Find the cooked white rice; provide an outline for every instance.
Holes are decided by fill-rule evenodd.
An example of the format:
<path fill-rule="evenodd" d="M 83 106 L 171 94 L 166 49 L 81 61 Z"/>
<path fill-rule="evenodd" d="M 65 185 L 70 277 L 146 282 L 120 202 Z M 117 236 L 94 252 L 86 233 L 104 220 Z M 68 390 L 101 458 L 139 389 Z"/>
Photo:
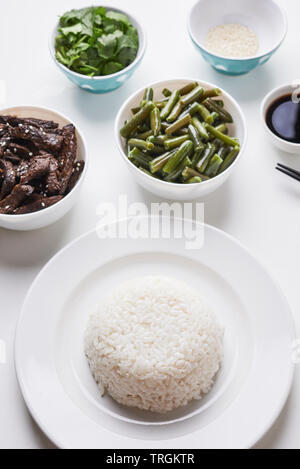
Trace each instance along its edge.
<path fill-rule="evenodd" d="M 100 305 L 97 313 L 91 316 L 86 330 L 85 349 L 90 368 L 102 394 L 107 392 L 120 404 L 160 413 L 164 413 L 185 405 L 193 399 L 201 399 L 204 394 L 209 392 L 214 383 L 214 379 L 220 367 L 223 354 L 223 329 L 217 322 L 214 314 L 203 302 L 198 293 L 179 281 L 163 277 L 146 277 L 133 280 L 124 284 L 105 300 Z"/>

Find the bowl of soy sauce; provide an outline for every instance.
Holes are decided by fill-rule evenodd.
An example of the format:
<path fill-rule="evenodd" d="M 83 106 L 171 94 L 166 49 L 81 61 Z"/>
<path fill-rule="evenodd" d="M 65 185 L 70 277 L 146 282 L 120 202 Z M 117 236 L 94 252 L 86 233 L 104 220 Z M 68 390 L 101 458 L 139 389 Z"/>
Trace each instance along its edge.
<path fill-rule="evenodd" d="M 275 89 L 268 94 L 262 103 L 261 110 L 264 126 L 271 141 L 280 149 L 286 152 L 294 154 L 300 154 L 300 85 L 296 86 L 290 84 L 281 86 Z"/>

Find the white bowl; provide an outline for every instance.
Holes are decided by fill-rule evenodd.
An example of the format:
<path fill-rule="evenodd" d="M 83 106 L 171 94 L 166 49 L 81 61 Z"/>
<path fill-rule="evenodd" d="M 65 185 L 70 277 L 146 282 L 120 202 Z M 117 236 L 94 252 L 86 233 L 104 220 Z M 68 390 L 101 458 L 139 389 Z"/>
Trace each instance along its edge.
<path fill-rule="evenodd" d="M 132 25 L 137 29 L 139 37 L 139 47 L 137 55 L 134 61 L 129 65 L 119 72 L 110 75 L 90 77 L 73 71 L 68 68 L 56 59 L 55 46 L 55 40 L 58 33 L 59 21 L 56 24 L 50 36 L 49 43 L 50 52 L 53 59 L 58 68 L 59 68 L 70 81 L 85 90 L 94 93 L 105 93 L 113 91 L 123 85 L 135 72 L 141 63 L 145 54 L 147 43 L 146 32 L 138 20 L 129 13 L 118 8 L 111 7 L 110 5 L 102 5 L 111 10 L 122 13 L 128 17 Z"/>
<path fill-rule="evenodd" d="M 230 75 L 241 75 L 249 72 L 258 66 L 267 62 L 278 49 L 282 43 L 286 35 L 288 27 L 287 22 L 287 16 L 284 10 L 273 0 L 199 0 L 191 10 L 188 21 L 188 28 L 190 36 L 194 44 L 207 62 L 218 71 Z M 243 58 L 222 57 L 211 52 L 205 47 L 206 38 L 209 31 L 213 28 L 221 24 L 227 24 L 236 23 L 249 27 L 257 35 L 259 42 L 259 50 L 255 56 Z"/>
<path fill-rule="evenodd" d="M 78 147 L 77 154 L 77 160 L 85 160 L 85 167 L 78 182 L 69 194 L 56 204 L 43 210 L 29 214 L 19 215 L 8 215 L 0 214 L 0 227 L 12 230 L 23 231 L 28 231 L 37 229 L 48 226 L 62 218 L 74 205 L 79 198 L 81 186 L 87 171 L 88 159 L 85 139 L 75 123 Z M 0 110 L 0 115 L 14 115 L 21 118 L 30 117 L 47 120 L 52 120 L 62 126 L 73 123 L 70 119 L 55 111 L 47 108 L 28 106 L 18 106 Z"/>
<path fill-rule="evenodd" d="M 138 106 L 143 97 L 145 88 L 152 87 L 155 95 L 155 99 L 159 99 L 163 97 L 162 92 L 163 88 L 175 89 L 179 89 L 188 83 L 196 81 L 206 89 L 219 88 L 215 85 L 193 78 L 179 78 L 177 79 L 158 82 L 147 85 L 132 95 L 122 106 L 117 116 L 115 124 L 115 136 L 118 147 L 124 161 L 137 183 L 150 192 L 164 198 L 182 201 L 196 199 L 203 197 L 221 187 L 233 172 L 244 151 L 247 138 L 247 133 L 246 124 L 243 112 L 238 104 L 229 94 L 222 90 L 222 96 L 226 109 L 233 115 L 234 124 L 230 126 L 230 135 L 239 138 L 241 143 L 241 150 L 237 158 L 231 166 L 225 171 L 211 180 L 196 184 L 183 184 L 171 183 L 156 179 L 142 172 L 128 159 L 126 151 L 126 141 L 120 135 L 120 130 L 123 126 L 125 121 L 132 116 L 131 109 Z"/>
<path fill-rule="evenodd" d="M 296 93 L 298 96 L 299 86 L 298 88 L 291 84 L 286 84 L 288 85 L 283 85 L 272 90 L 264 99 L 261 106 L 261 116 L 266 133 L 271 142 L 278 148 L 283 151 L 293 154 L 300 154 L 300 144 L 289 142 L 275 135 L 272 131 L 268 126 L 266 121 L 266 117 L 269 107 L 276 99 L 288 94 Z"/>

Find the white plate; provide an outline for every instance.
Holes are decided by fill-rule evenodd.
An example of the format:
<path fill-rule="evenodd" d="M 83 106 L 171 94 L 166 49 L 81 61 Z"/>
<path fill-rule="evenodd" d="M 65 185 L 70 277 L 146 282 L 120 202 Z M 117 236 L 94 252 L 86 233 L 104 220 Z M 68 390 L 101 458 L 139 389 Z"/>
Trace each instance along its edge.
<path fill-rule="evenodd" d="M 15 350 L 17 374 L 25 400 L 34 418 L 50 439 L 61 448 L 230 448 L 250 448 L 261 438 L 278 416 L 289 394 L 294 370 L 291 357 L 291 345 L 295 335 L 293 320 L 288 304 L 277 286 L 264 269 L 243 246 L 224 233 L 210 226 L 204 226 L 205 239 L 204 246 L 198 250 L 186 250 L 185 239 L 99 239 L 95 230 L 73 242 L 54 257 L 40 273 L 27 295 L 17 329 Z M 223 366 L 212 392 L 203 400 L 162 418 L 119 406 L 109 397 L 101 398 L 89 371 L 83 350 L 83 334 L 89 315 L 95 308 L 100 298 L 117 285 L 127 279 L 150 274 L 161 274 L 184 280 L 198 289 L 216 312 L 225 329 L 225 356 Z M 175 225 L 182 222 L 175 219 Z"/>

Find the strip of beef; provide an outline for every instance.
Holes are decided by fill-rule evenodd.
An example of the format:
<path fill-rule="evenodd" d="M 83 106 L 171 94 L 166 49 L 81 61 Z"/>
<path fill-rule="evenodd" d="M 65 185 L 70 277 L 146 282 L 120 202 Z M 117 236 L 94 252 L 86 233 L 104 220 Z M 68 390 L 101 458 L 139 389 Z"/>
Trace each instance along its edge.
<path fill-rule="evenodd" d="M 7 131 L 7 126 L 4 124 L 0 124 L 0 137 L 2 137 L 6 135 Z"/>
<path fill-rule="evenodd" d="M 39 148 L 48 151 L 52 153 L 58 153 L 62 147 L 63 141 L 63 136 L 51 133 L 48 133 L 30 125 L 19 124 L 18 127 L 10 127 L 10 136 L 14 139 L 19 139 L 28 140 L 35 144 Z"/>
<path fill-rule="evenodd" d="M 0 202 L 0 214 L 11 214 L 24 202 L 26 198 L 30 197 L 34 193 L 34 188 L 29 185 L 23 185 L 19 184 L 14 187 L 12 191 L 5 199 Z"/>
<path fill-rule="evenodd" d="M 38 200 L 32 202 L 22 206 L 18 208 L 14 211 L 14 214 L 18 215 L 36 212 L 42 210 L 51 206 L 57 203 L 61 200 L 62 200 L 63 196 L 55 196 L 51 197 L 42 197 Z"/>
<path fill-rule="evenodd" d="M 0 139 L 0 158 L 3 157 L 5 151 L 11 140 L 11 138 L 9 134 L 9 132 L 2 137 Z"/>
<path fill-rule="evenodd" d="M 49 174 L 50 170 L 50 166 L 51 162 L 49 157 L 45 157 L 43 156 L 41 157 L 37 156 L 31 160 L 28 168 L 26 172 L 22 176 L 20 180 L 21 185 L 22 184 L 27 184 L 35 180 L 39 180 L 48 174 Z"/>
<path fill-rule="evenodd" d="M 9 150 L 7 149 L 2 157 L 6 160 L 10 162 L 14 165 L 17 165 L 21 163 L 22 159 L 14 154 Z"/>
<path fill-rule="evenodd" d="M 0 194 L 0 200 L 4 199 L 12 190 L 15 185 L 16 181 L 16 170 L 12 163 L 8 161 L 0 159 L 0 168 L 2 171 L 2 182 Z"/>
<path fill-rule="evenodd" d="M 25 160 L 21 160 L 20 164 L 17 166 L 16 170 L 17 178 L 21 179 L 27 172 L 29 167 L 29 161 Z"/>
<path fill-rule="evenodd" d="M 67 189 L 73 171 L 73 167 L 76 160 L 77 152 L 77 146 L 76 131 L 74 126 L 72 124 L 65 126 L 62 130 L 63 140 L 63 144 L 61 153 L 59 157 L 60 168 L 61 189 L 60 194 L 64 195 Z"/>
<path fill-rule="evenodd" d="M 21 158 L 28 159 L 30 159 L 33 155 L 29 148 L 23 145 L 16 143 L 13 142 L 8 144 L 8 149 L 13 153 Z"/>
<path fill-rule="evenodd" d="M 59 125 L 56 123 L 52 121 L 48 121 L 40 119 L 32 118 L 19 118 L 15 116 L 5 115 L 0 115 L 0 123 L 3 124 L 7 124 L 13 127 L 17 127 L 19 124 L 30 125 L 31 125 L 38 128 L 43 128 L 43 130 L 52 130 L 57 129 Z"/>
<path fill-rule="evenodd" d="M 70 191 L 74 188 L 78 181 L 83 171 L 85 164 L 86 163 L 82 160 L 77 162 L 76 162 L 73 167 L 72 174 L 68 184 L 67 193 L 72 192 Z"/>

